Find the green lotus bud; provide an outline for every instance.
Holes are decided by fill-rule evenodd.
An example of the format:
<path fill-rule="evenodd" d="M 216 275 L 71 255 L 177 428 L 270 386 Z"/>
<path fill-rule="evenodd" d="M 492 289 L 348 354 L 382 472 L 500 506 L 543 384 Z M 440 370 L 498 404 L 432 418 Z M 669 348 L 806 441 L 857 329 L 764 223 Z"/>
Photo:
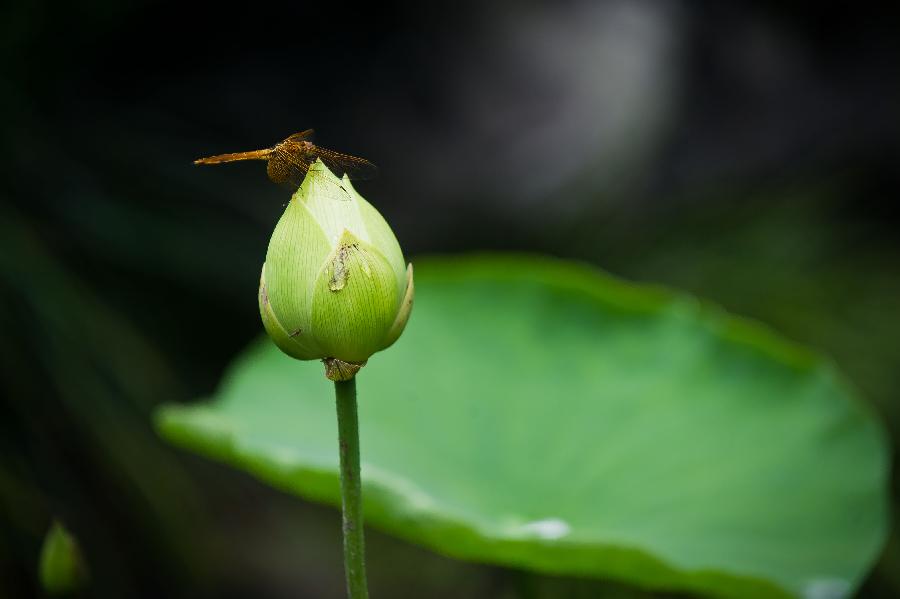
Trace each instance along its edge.
<path fill-rule="evenodd" d="M 46 536 L 41 550 L 39 566 L 39 574 L 41 585 L 48 594 L 63 594 L 76 590 L 84 585 L 87 581 L 87 571 L 77 541 L 59 521 L 54 521 Z"/>
<path fill-rule="evenodd" d="M 280 349 L 292 357 L 302 360 L 323 359 L 326 364 L 326 375 L 333 380 L 345 380 L 353 377 L 371 355 L 390 346 L 399 338 L 410 315 L 414 293 L 412 264 L 406 267 L 399 244 L 385 220 L 352 186 L 348 178 L 339 179 L 317 160 L 287 206 L 272 235 L 261 275 L 259 294 L 259 308 L 266 331 Z"/>

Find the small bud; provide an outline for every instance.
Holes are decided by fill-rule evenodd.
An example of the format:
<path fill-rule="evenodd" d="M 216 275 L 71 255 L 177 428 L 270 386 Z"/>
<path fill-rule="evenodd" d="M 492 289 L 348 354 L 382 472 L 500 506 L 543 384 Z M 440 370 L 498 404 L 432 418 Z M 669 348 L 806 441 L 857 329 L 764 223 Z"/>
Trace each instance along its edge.
<path fill-rule="evenodd" d="M 45 538 L 42 548 L 40 557 L 39 572 L 41 585 L 48 594 L 65 594 L 81 588 L 87 581 L 88 575 L 77 541 L 59 521 L 54 521 Z"/>
<path fill-rule="evenodd" d="M 339 179 L 318 160 L 287 206 L 272 235 L 262 270 L 259 291 L 259 308 L 266 331 L 280 349 L 292 357 L 303 360 L 321 359 L 326 361 L 326 376 L 333 380 L 346 380 L 353 377 L 371 355 L 390 346 L 399 338 L 409 317 L 414 293 L 412 264 L 406 267 L 399 244 L 385 220 L 352 186 L 348 178 Z"/>

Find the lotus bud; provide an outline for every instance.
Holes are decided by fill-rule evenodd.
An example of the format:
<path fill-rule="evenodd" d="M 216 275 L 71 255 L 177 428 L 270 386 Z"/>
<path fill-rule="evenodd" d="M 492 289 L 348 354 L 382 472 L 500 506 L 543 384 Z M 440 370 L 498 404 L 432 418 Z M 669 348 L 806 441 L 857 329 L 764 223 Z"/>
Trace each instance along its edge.
<path fill-rule="evenodd" d="M 84 586 L 88 581 L 88 571 L 78 543 L 74 536 L 58 521 L 54 521 L 45 537 L 40 555 L 39 568 L 39 576 L 41 584 L 47 594 L 53 595 L 70 593 Z"/>
<path fill-rule="evenodd" d="M 349 380 L 364 365 L 371 355 L 392 345 L 404 330 L 411 311 L 414 292 L 412 264 L 406 266 L 399 244 L 384 218 L 353 187 L 347 177 L 339 179 L 317 160 L 287 206 L 271 237 L 261 275 L 259 294 L 259 307 L 265 330 L 279 348 L 288 355 L 301 360 L 322 359 L 326 366 L 326 376 L 333 380 Z"/>

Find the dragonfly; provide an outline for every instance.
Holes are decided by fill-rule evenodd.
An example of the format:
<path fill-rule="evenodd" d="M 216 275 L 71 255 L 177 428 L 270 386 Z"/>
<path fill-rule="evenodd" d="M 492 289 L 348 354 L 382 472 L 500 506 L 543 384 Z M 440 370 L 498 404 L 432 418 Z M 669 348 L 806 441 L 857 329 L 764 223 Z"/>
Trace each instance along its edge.
<path fill-rule="evenodd" d="M 294 189 L 299 188 L 308 173 L 317 173 L 316 169 L 309 168 L 319 160 L 339 178 L 346 174 L 351 180 L 365 180 L 373 178 L 377 173 L 377 167 L 368 160 L 321 147 L 312 143 L 313 128 L 292 135 L 271 147 L 264 149 L 217 155 L 198 159 L 193 162 L 200 165 L 218 164 L 249 160 L 267 160 L 267 173 L 270 180 L 278 184 L 286 184 Z M 349 199 L 346 190 L 342 188 L 344 195 Z"/>

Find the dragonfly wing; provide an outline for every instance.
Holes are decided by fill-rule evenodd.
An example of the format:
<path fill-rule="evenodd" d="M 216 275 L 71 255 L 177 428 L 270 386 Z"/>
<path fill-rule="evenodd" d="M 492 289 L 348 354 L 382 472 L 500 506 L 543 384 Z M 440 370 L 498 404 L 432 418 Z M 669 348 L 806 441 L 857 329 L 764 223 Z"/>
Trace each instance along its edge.
<path fill-rule="evenodd" d="M 333 172 L 339 177 L 345 174 L 352 180 L 366 180 L 374 178 L 377 174 L 377 167 L 368 160 L 316 146 L 312 146 L 308 151 L 308 154 L 311 158 L 311 162 L 318 158 Z"/>
<path fill-rule="evenodd" d="M 319 157 L 309 152 L 292 151 L 285 146 L 277 148 L 269 162 L 269 177 L 277 183 L 289 183 L 294 190 L 300 187 L 307 176 L 321 177 L 321 170 L 310 170 L 310 166 Z M 318 188 L 318 192 L 340 200 L 349 200 L 350 196 L 342 185 L 333 185 L 329 183 Z M 326 178 L 316 179 L 323 183 L 328 182 Z M 273 170 L 278 174 L 278 181 L 273 176 Z"/>
<path fill-rule="evenodd" d="M 307 155 L 299 152 L 294 152 L 290 151 L 284 147 L 277 147 L 274 152 L 272 157 L 269 162 L 269 175 L 271 179 L 277 183 L 288 183 L 296 189 L 301 185 L 307 173 L 312 162 Z M 273 171 L 278 174 L 279 180 L 276 180 L 272 177 Z"/>
<path fill-rule="evenodd" d="M 314 135 L 314 129 L 308 129 L 301 132 L 295 133 L 289 136 L 285 141 L 297 142 L 304 141 L 311 141 Z"/>

